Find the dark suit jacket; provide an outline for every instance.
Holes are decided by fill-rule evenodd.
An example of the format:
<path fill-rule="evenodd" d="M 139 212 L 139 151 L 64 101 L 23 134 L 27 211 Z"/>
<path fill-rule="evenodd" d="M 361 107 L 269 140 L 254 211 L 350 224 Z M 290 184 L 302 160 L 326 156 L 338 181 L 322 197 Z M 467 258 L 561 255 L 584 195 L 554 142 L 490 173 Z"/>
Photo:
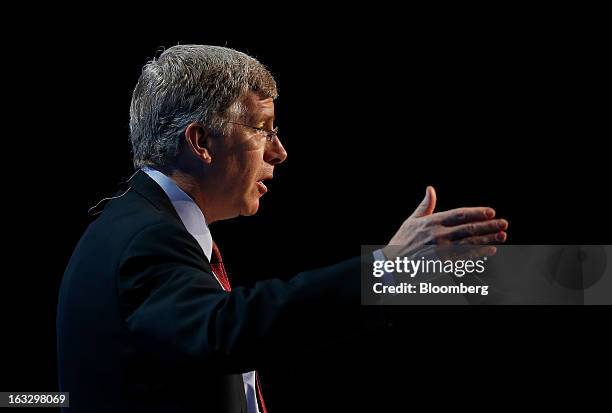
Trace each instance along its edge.
<path fill-rule="evenodd" d="M 235 287 L 230 293 L 223 291 L 214 277 L 207 259 L 196 240 L 188 233 L 163 190 L 143 172 L 138 172 L 128 183 L 130 187 L 126 194 L 109 202 L 100 217 L 90 225 L 78 243 L 65 272 L 60 289 L 57 320 L 59 376 L 61 390 L 70 392 L 71 411 L 190 412 L 244 412 L 246 407 L 241 373 L 259 368 L 274 360 L 299 356 L 300 350 L 367 327 L 386 324 L 382 314 L 362 318 L 360 308 L 360 259 L 355 259 L 322 269 L 302 273 L 287 281 L 273 279 L 259 282 L 252 288 Z"/>

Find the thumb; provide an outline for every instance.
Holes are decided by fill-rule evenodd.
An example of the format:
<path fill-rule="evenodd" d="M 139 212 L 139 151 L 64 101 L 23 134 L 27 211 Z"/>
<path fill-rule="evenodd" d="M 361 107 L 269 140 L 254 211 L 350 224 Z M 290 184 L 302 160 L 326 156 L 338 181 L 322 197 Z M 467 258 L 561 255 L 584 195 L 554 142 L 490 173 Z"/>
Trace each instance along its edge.
<path fill-rule="evenodd" d="M 426 193 L 424 198 L 420 205 L 416 208 L 411 217 L 416 218 L 427 216 L 432 214 L 435 208 L 437 199 L 435 189 L 431 186 L 427 186 Z"/>

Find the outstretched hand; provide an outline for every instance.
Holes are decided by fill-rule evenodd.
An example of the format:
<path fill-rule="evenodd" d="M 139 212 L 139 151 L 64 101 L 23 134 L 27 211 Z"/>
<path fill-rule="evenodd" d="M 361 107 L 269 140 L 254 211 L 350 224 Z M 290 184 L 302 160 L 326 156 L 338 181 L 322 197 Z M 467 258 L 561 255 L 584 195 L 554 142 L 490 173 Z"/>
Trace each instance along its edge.
<path fill-rule="evenodd" d="M 435 189 L 428 185 L 423 201 L 404 222 L 383 251 L 388 259 L 432 244 L 444 246 L 456 244 L 461 245 L 481 245 L 499 244 L 505 242 L 507 238 L 508 221 L 504 219 L 495 219 L 495 210 L 489 207 L 464 207 L 442 212 L 434 213 L 437 199 Z"/>

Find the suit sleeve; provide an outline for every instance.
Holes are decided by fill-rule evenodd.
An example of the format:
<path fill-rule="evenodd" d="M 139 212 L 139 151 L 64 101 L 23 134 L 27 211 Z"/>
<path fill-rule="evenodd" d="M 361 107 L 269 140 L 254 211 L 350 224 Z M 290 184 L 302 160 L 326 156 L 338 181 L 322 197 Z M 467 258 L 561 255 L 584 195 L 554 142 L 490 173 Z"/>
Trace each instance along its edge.
<path fill-rule="evenodd" d="M 162 223 L 147 228 L 139 233 L 130 243 L 120 261 L 117 276 L 121 313 L 127 329 L 146 351 L 171 362 L 201 362 L 228 373 L 249 371 L 260 367 L 273 360 L 367 329 L 385 326 L 387 321 L 381 311 L 363 308 L 360 304 L 360 271 L 361 259 L 357 258 L 328 267 L 300 273 L 288 281 L 273 279 L 257 282 L 253 288 L 236 287 L 230 292 L 223 291 L 214 277 L 199 248 L 176 226 Z"/>

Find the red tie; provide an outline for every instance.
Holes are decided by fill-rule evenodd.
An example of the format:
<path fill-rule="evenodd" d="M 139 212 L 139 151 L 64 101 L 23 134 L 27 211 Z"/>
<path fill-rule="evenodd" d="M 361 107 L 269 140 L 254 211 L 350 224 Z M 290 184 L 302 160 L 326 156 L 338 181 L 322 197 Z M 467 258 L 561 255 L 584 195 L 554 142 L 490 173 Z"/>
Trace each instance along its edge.
<path fill-rule="evenodd" d="M 212 249 L 212 253 L 211 260 L 210 264 L 215 276 L 216 276 L 222 287 L 224 291 L 231 291 L 231 287 L 230 282 L 224 267 L 222 257 L 218 248 L 215 242 L 213 240 Z"/>
<path fill-rule="evenodd" d="M 223 260 L 220 252 L 215 242 L 213 240 L 212 250 L 212 254 L 210 264 L 215 276 L 216 276 L 222 287 L 224 291 L 231 291 L 231 285 L 223 264 Z M 258 399 L 260 405 L 260 409 L 261 413 L 268 413 L 263 399 L 260 381 L 258 373 L 256 371 L 255 377 Z"/>

